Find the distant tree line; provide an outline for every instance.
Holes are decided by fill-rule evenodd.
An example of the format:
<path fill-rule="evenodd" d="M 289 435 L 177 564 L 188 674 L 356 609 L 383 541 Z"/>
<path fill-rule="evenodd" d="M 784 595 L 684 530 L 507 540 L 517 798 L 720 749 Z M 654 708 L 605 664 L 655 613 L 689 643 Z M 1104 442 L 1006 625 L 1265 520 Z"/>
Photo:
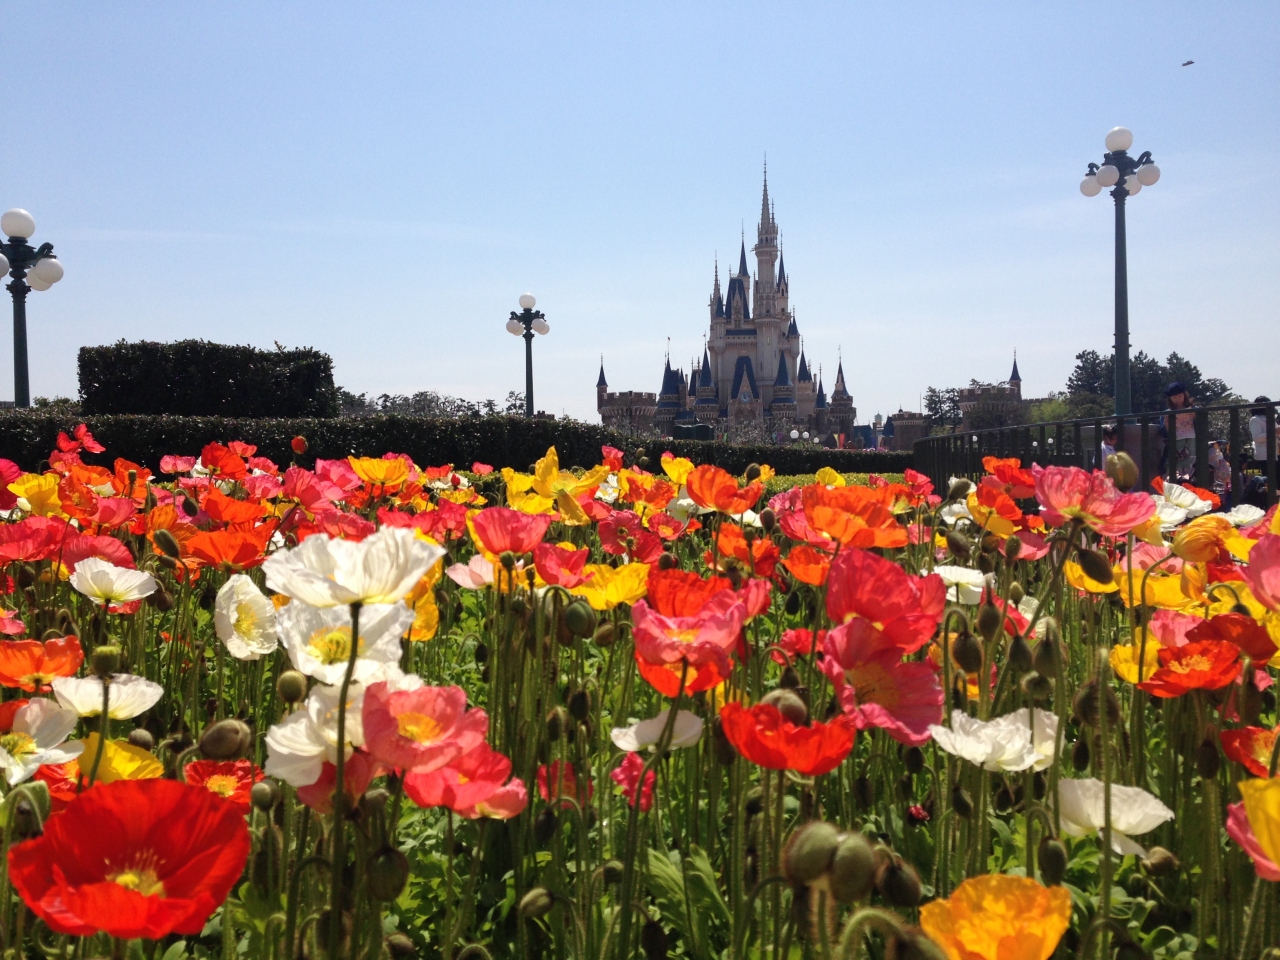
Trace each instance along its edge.
<path fill-rule="evenodd" d="M 430 390 L 420 391 L 410 396 L 383 394 L 372 398 L 363 393 L 356 395 L 342 388 L 337 388 L 342 416 L 370 416 L 378 414 L 397 414 L 450 419 L 524 413 L 525 397 L 523 392 L 509 391 L 504 401 L 500 402 L 489 399 L 477 403 Z"/>

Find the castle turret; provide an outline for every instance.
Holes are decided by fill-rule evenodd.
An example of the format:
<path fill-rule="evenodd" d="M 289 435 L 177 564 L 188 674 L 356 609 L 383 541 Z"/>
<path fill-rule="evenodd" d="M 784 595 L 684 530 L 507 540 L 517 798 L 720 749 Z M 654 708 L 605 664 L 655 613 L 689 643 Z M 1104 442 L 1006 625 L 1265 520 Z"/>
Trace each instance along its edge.
<path fill-rule="evenodd" d="M 833 433 L 851 434 L 856 418 L 856 410 L 853 405 L 852 399 L 846 387 L 841 360 L 838 365 L 837 378 L 831 397 L 829 417 L 829 428 Z"/>
<path fill-rule="evenodd" d="M 597 392 L 597 411 L 602 412 L 607 396 L 608 390 L 608 386 L 603 366 L 603 360 L 601 356 L 600 370 L 596 386 Z"/>
<path fill-rule="evenodd" d="M 1015 350 L 1014 355 L 1012 371 L 1008 381 L 1009 386 L 1015 388 L 1017 398 L 1021 400 L 1021 378 L 1019 373 Z"/>

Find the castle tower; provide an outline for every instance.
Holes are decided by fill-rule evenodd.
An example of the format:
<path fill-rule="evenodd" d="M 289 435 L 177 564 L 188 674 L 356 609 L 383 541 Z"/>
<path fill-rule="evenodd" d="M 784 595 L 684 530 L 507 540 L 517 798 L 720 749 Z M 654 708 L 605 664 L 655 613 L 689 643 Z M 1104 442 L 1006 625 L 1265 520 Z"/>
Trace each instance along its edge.
<path fill-rule="evenodd" d="M 719 418 L 720 410 L 720 404 L 717 394 L 716 385 L 712 373 L 709 352 L 704 345 L 704 357 L 699 371 L 694 408 L 697 419 L 701 421 L 713 421 Z"/>
<path fill-rule="evenodd" d="M 1015 389 L 1017 398 L 1021 401 L 1021 379 L 1017 364 L 1016 352 L 1015 350 L 1014 355 L 1012 372 L 1008 380 L 1008 384 Z"/>
<path fill-rule="evenodd" d="M 856 418 L 856 410 L 853 405 L 852 399 L 846 387 L 841 360 L 838 365 L 837 378 L 831 397 L 829 420 L 830 430 L 835 433 L 851 434 Z"/>
<path fill-rule="evenodd" d="M 778 316 L 777 305 L 777 278 L 775 267 L 779 257 L 779 249 L 777 244 L 778 230 L 769 198 L 766 166 L 762 194 L 761 216 L 757 233 L 758 239 L 753 251 L 757 259 L 756 297 L 754 302 L 756 318 Z"/>
<path fill-rule="evenodd" d="M 607 400 L 608 386 L 603 366 L 603 358 L 601 357 L 600 369 L 598 379 L 596 386 L 597 392 L 597 411 L 601 413 Z"/>
<path fill-rule="evenodd" d="M 797 406 L 795 394 L 795 387 L 791 380 L 786 355 L 779 353 L 777 370 L 773 384 L 773 398 L 769 408 L 769 414 L 774 423 L 774 430 L 780 430 L 790 426 L 797 416 Z"/>

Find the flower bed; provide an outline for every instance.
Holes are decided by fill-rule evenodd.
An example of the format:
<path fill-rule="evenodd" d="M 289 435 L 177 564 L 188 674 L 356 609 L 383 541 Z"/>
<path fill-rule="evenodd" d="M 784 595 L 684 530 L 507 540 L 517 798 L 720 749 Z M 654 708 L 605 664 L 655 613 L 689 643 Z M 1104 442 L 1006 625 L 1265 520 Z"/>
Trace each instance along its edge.
<path fill-rule="evenodd" d="M 281 461 L 240 440 L 157 456 L 157 469 L 111 456 L 85 425 L 59 435 L 42 473 L 0 458 L 0 760 L 7 788 L 0 947 L 18 955 L 202 957 L 628 957 L 857 956 L 1021 958 L 1060 954 L 1257 957 L 1280 938 L 1280 798 L 1273 677 L 1280 637 L 1280 524 L 1274 511 L 1224 510 L 1211 492 L 1167 484 L 1154 493 L 1127 490 L 1132 464 L 1118 458 L 1104 474 L 989 459 L 981 482 L 939 491 L 915 471 L 857 482 L 828 468 L 795 484 L 765 464 L 740 475 L 666 454 L 648 469 L 614 446 L 573 471 L 550 449 L 528 470 L 423 466 L 408 456 L 309 458 L 301 436 Z"/>

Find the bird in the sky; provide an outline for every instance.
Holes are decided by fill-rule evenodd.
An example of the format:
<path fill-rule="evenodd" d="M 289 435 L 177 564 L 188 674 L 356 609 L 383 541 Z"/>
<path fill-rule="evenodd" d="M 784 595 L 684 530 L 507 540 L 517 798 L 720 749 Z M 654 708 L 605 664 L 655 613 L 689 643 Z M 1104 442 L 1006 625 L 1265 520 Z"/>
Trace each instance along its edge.
<path fill-rule="evenodd" d="M 1182 63 L 1183 68 L 1184 67 L 1189 66 L 1194 64 L 1196 62 L 1193 60 L 1189 60 Z"/>

